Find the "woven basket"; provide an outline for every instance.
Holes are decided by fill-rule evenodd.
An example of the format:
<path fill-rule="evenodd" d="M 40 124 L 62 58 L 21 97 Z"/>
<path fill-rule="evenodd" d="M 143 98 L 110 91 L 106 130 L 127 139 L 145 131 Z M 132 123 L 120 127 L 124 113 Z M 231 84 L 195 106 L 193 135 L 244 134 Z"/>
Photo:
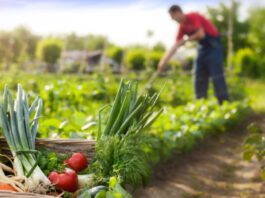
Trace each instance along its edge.
<path fill-rule="evenodd" d="M 95 148 L 96 142 L 91 140 L 68 139 L 37 139 L 37 140 L 36 144 L 37 148 L 45 148 L 49 150 L 53 151 L 59 154 L 67 154 L 77 152 L 83 153 L 86 157 L 89 163 L 92 160 L 95 153 Z M 51 196 L 26 193 L 15 193 L 3 191 L 0 191 L 0 198 L 25 198 L 29 197 L 29 198 L 33 197 L 44 198 L 55 198 Z M 11 155 L 10 151 L 6 142 L 4 138 L 0 138 L 0 153 L 8 155 Z"/>

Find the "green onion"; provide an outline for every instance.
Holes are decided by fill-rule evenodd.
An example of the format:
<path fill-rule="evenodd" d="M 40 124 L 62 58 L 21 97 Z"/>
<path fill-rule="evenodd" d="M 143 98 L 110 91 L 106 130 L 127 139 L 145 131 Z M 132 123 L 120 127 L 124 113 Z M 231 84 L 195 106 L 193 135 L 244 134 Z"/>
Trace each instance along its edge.
<path fill-rule="evenodd" d="M 49 180 L 37 165 L 36 156 L 37 152 L 35 149 L 35 142 L 38 125 L 38 119 L 40 115 L 42 107 L 42 100 L 38 98 L 35 99 L 31 107 L 29 107 L 28 103 L 28 99 L 26 94 L 20 85 L 18 85 L 17 97 L 14 103 L 12 97 L 12 96 L 7 86 L 5 87 L 3 100 L 0 106 L 0 119 L 3 131 L 4 136 L 8 144 L 12 154 L 14 158 L 14 167 L 17 176 L 27 178 L 28 185 L 28 191 L 32 192 L 41 193 L 45 193 L 51 184 Z M 35 115 L 32 123 L 30 120 L 31 114 L 35 111 Z"/>
<path fill-rule="evenodd" d="M 128 135 L 128 133 L 134 133 L 136 134 L 144 130 L 150 126 L 159 116 L 162 112 L 162 109 L 156 112 L 154 107 L 158 101 L 160 94 L 155 94 L 152 96 L 145 95 L 145 96 L 141 95 L 139 96 L 137 92 L 138 88 L 137 83 L 129 81 L 127 83 L 122 80 L 120 84 L 119 90 L 116 96 L 110 111 L 109 117 L 107 121 L 106 126 L 102 133 L 103 125 L 101 120 L 101 116 L 99 116 L 99 129 L 98 140 L 100 136 L 116 135 L 121 136 Z"/>

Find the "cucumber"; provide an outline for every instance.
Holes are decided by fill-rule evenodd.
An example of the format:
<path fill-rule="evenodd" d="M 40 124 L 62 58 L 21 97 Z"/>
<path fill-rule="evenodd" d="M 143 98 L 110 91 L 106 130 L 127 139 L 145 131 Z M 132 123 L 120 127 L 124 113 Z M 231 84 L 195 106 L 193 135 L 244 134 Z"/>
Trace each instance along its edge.
<path fill-rule="evenodd" d="M 97 186 L 95 187 L 94 187 L 90 189 L 85 191 L 79 196 L 76 198 L 95 198 L 98 193 L 104 190 L 104 191 L 108 189 L 107 187 L 103 186 Z"/>

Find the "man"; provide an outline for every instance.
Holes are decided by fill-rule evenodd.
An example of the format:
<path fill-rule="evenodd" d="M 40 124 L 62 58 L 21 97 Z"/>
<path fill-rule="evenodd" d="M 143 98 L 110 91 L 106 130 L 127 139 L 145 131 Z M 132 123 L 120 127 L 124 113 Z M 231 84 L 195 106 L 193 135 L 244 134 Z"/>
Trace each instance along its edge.
<path fill-rule="evenodd" d="M 222 48 L 219 33 L 215 26 L 208 20 L 203 16 L 198 13 L 192 13 L 184 14 L 181 9 L 178 5 L 174 5 L 169 8 L 169 13 L 172 19 L 179 23 L 179 30 L 177 36 L 176 41 L 172 47 L 165 55 L 161 60 L 158 66 L 158 72 L 161 72 L 165 66 L 177 50 L 180 47 L 189 41 L 197 41 L 199 45 L 198 50 L 198 55 L 196 59 L 195 66 L 195 80 L 194 84 L 195 86 L 196 98 L 198 99 L 207 97 L 208 88 L 209 84 L 209 78 L 211 77 L 214 87 L 215 94 L 220 104 L 225 100 L 229 100 L 223 69 L 223 63 Z M 186 34 L 189 38 L 183 38 Z"/>

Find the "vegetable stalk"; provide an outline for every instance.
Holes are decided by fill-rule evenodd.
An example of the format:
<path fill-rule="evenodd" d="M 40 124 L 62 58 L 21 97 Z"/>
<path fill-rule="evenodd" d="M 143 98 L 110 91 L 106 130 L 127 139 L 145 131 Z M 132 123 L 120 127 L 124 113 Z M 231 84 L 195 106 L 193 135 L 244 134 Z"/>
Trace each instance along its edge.
<path fill-rule="evenodd" d="M 38 118 L 39 118 L 42 106 L 42 100 L 37 97 L 30 108 L 28 105 L 28 100 L 26 94 L 20 85 L 18 85 L 17 97 L 14 103 L 12 97 L 12 96 L 7 86 L 5 88 L 3 100 L 0 106 L 0 118 L 1 124 L 3 131 L 4 136 L 8 144 L 12 154 L 14 158 L 14 168 L 18 177 L 26 177 L 28 184 L 28 191 L 33 192 L 41 193 L 45 193 L 48 187 L 51 185 L 48 179 L 42 171 L 37 165 L 37 159 L 35 147 L 35 142 L 38 125 Z M 30 118 L 35 109 L 35 114 L 34 118 L 32 122 L 30 122 Z"/>

